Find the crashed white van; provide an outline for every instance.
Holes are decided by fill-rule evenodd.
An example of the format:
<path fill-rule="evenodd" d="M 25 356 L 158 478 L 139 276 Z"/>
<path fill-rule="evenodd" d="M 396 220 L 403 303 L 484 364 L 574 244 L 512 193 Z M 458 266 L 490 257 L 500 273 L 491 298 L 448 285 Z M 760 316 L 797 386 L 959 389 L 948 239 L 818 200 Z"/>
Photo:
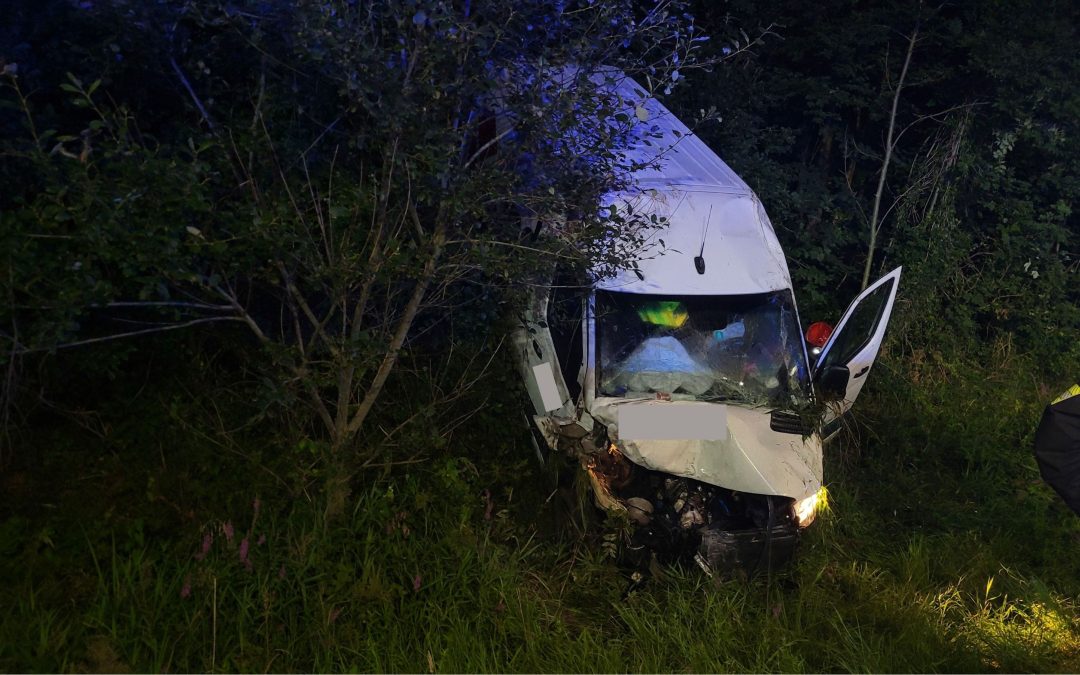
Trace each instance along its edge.
<path fill-rule="evenodd" d="M 634 172 L 632 189 L 609 197 L 611 206 L 658 215 L 667 221 L 651 234 L 635 270 L 590 282 L 588 288 L 568 288 L 554 282 L 537 290 L 514 340 L 532 407 L 530 420 L 542 459 L 551 449 L 570 454 L 585 468 L 599 506 L 626 515 L 635 526 L 628 547 L 668 556 L 688 555 L 708 570 L 749 567 L 790 557 L 801 529 L 812 522 L 822 488 L 822 427 L 851 407 L 879 350 L 896 294 L 901 270 L 890 272 L 857 297 L 812 358 L 804 340 L 786 260 L 764 208 L 752 190 L 728 166 L 666 108 L 628 79 L 615 86 L 629 108 L 648 120 L 651 141 L 631 149 L 647 168 Z"/>

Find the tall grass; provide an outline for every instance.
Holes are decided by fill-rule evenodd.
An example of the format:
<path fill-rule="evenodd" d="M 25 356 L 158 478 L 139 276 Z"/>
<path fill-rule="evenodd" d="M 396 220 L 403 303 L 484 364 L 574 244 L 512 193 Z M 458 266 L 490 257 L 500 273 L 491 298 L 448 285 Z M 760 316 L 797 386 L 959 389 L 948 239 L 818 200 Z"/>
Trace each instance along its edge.
<path fill-rule="evenodd" d="M 195 518 L 138 518 L 163 497 L 117 488 L 132 499 L 127 515 L 111 513 L 86 483 L 53 508 L 8 518 L 0 528 L 0 572 L 5 590 L 0 601 L 0 669 L 44 671 L 312 671 L 345 670 L 432 672 L 513 671 L 891 671 L 1080 671 L 1080 524 L 1038 480 L 1027 444 L 1041 405 L 1038 387 L 1022 367 L 981 378 L 920 378 L 887 363 L 859 408 L 864 422 L 859 439 L 830 448 L 825 461 L 832 508 L 807 532 L 794 566 L 752 579 L 708 579 L 695 569 L 663 568 L 639 586 L 606 555 L 601 528 L 547 527 L 561 501 L 542 472 L 484 467 L 480 456 L 515 451 L 494 442 L 470 458 L 448 456 L 411 473 L 390 473 L 351 496 L 346 514 L 328 521 L 321 503 L 258 484 L 245 490 L 230 478 L 231 497 L 193 493 Z M 119 458 L 110 473 L 128 471 L 129 483 L 147 485 L 146 477 Z"/>

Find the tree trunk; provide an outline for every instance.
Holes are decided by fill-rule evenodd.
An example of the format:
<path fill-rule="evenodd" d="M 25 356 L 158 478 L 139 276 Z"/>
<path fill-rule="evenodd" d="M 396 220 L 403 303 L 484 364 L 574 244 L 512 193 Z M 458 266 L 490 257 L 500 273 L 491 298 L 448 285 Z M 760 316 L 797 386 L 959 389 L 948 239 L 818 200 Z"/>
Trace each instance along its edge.
<path fill-rule="evenodd" d="M 359 432 L 385 384 L 396 363 L 397 358 L 431 282 L 446 239 L 446 228 L 444 223 L 440 222 L 433 233 L 431 254 L 400 318 L 394 334 L 377 371 L 374 376 L 365 395 L 347 426 L 341 438 L 342 443 L 346 442 Z"/>

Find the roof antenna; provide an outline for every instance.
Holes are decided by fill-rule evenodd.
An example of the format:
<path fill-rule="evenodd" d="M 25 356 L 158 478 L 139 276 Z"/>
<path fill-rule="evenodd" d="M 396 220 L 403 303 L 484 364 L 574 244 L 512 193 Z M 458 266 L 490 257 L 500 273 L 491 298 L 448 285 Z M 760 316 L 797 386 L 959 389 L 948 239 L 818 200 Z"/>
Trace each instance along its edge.
<path fill-rule="evenodd" d="M 707 219 L 704 230 L 699 255 L 694 258 L 694 262 L 696 270 L 699 275 L 704 275 L 705 271 L 705 261 L 703 255 L 705 242 L 707 235 L 709 224 L 711 220 L 712 205 L 710 205 L 709 213 Z"/>

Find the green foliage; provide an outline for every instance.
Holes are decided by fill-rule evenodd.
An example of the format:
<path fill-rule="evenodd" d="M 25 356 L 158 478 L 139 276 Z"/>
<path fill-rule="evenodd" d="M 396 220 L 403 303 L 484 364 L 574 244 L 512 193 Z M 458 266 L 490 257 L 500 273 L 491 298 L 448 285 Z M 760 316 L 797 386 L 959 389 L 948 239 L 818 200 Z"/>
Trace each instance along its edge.
<path fill-rule="evenodd" d="M 733 14 L 773 26 L 780 39 L 768 40 L 702 85 L 680 91 L 675 111 L 721 104 L 723 121 L 698 130 L 762 197 L 788 253 L 804 316 L 836 316 L 857 288 L 859 267 L 866 259 L 866 219 L 880 172 L 893 91 L 911 31 L 920 30 L 896 118 L 898 137 L 883 196 L 885 250 L 879 270 L 903 264 L 900 313 L 933 335 L 963 350 L 1011 334 L 1020 351 L 1034 351 L 1049 370 L 1076 364 L 1077 307 L 1077 227 L 1072 203 L 1077 191 L 1077 106 L 1076 9 L 1071 3 L 980 3 L 932 7 L 910 3 L 876 2 L 865 6 L 841 0 L 824 4 L 782 3 L 768 8 L 734 5 Z M 702 2 L 699 19 L 705 26 L 720 22 L 727 10 Z M 931 313 L 942 319 L 930 326 Z"/>
<path fill-rule="evenodd" d="M 696 569 L 660 568 L 646 584 L 626 594 L 633 584 L 605 555 L 601 543 L 609 530 L 580 517 L 580 508 L 529 460 L 528 438 L 509 417 L 517 408 L 486 410 L 450 438 L 442 454 L 388 471 L 373 468 L 337 518 L 326 519 L 317 443 L 300 442 L 295 456 L 272 449 L 289 442 L 254 428 L 224 436 L 209 430 L 234 421 L 219 388 L 194 397 L 153 384 L 134 403 L 101 410 L 102 440 L 88 435 L 70 419 L 40 425 L 31 440 L 49 448 L 39 468 L 3 476 L 0 575 L 10 589 L 0 623 L 0 668 L 8 670 L 429 670 L 472 671 L 1004 671 L 1073 671 L 1077 665 L 1080 564 L 1073 554 L 1080 523 L 1039 480 L 1028 446 L 1039 412 L 1040 386 L 1056 391 L 1061 382 L 1038 382 L 1029 358 L 999 349 L 996 361 L 953 363 L 929 355 L 921 362 L 889 352 L 857 407 L 860 438 L 832 447 L 826 457 L 831 508 L 807 532 L 795 567 L 753 580 L 709 580 Z M 200 556 L 206 534 L 214 535 L 206 556 Z M 250 568 L 239 555 L 246 537 Z"/>
<path fill-rule="evenodd" d="M 225 322 L 246 330 L 259 349 L 247 349 L 246 365 L 269 385 L 266 398 L 312 434 L 325 435 L 335 456 L 374 444 L 356 439 L 374 411 L 399 420 L 420 411 L 381 401 L 381 393 L 410 349 L 439 354 L 445 348 L 421 337 L 491 325 L 491 313 L 506 313 L 534 273 L 558 260 L 608 273 L 627 264 L 656 219 L 601 209 L 600 196 L 625 185 L 632 166 L 620 150 L 643 123 L 608 86 L 624 71 L 648 74 L 647 91 L 670 87 L 695 60 L 701 39 L 681 3 L 666 0 L 641 13 L 633 3 L 597 3 L 572 9 L 542 1 L 461 7 L 439 1 L 362 3 L 234 4 L 194 1 L 155 6 L 107 2 L 60 14 L 87 52 L 116 56 L 97 73 L 56 75 L 58 54 L 28 54 L 33 69 L 5 62 L 6 110 L 0 125 L 16 132 L 2 142 L 5 216 L 0 237 L 8 257 L 1 317 L 5 363 L 74 345 Z M 141 82 L 165 78 L 172 89 L 158 101 L 144 98 Z M 522 223 L 540 220 L 550 235 L 523 242 Z M 485 351 L 490 332 L 463 350 Z M 458 391 L 421 402 L 438 406 Z M 477 378 L 461 372 L 455 390 Z"/>
<path fill-rule="evenodd" d="M 6 275 L 5 332 L 5 357 L 22 350 L 54 345 L 88 332 L 80 324 L 93 318 L 87 309 L 104 307 L 118 297 L 167 307 L 185 272 L 194 266 L 195 248 L 190 244 L 192 230 L 213 208 L 205 183 L 205 167 L 194 148 L 152 148 L 141 141 L 128 110 L 110 103 L 98 89 L 101 79 L 87 85 L 69 72 L 61 88 L 69 96 L 68 105 L 86 109 L 89 120 L 68 129 L 30 129 L 30 137 L 7 143 L 5 216 L 2 232 Z M 24 102 L 28 116 L 32 116 L 16 75 L 6 76 L 6 89 Z"/>

